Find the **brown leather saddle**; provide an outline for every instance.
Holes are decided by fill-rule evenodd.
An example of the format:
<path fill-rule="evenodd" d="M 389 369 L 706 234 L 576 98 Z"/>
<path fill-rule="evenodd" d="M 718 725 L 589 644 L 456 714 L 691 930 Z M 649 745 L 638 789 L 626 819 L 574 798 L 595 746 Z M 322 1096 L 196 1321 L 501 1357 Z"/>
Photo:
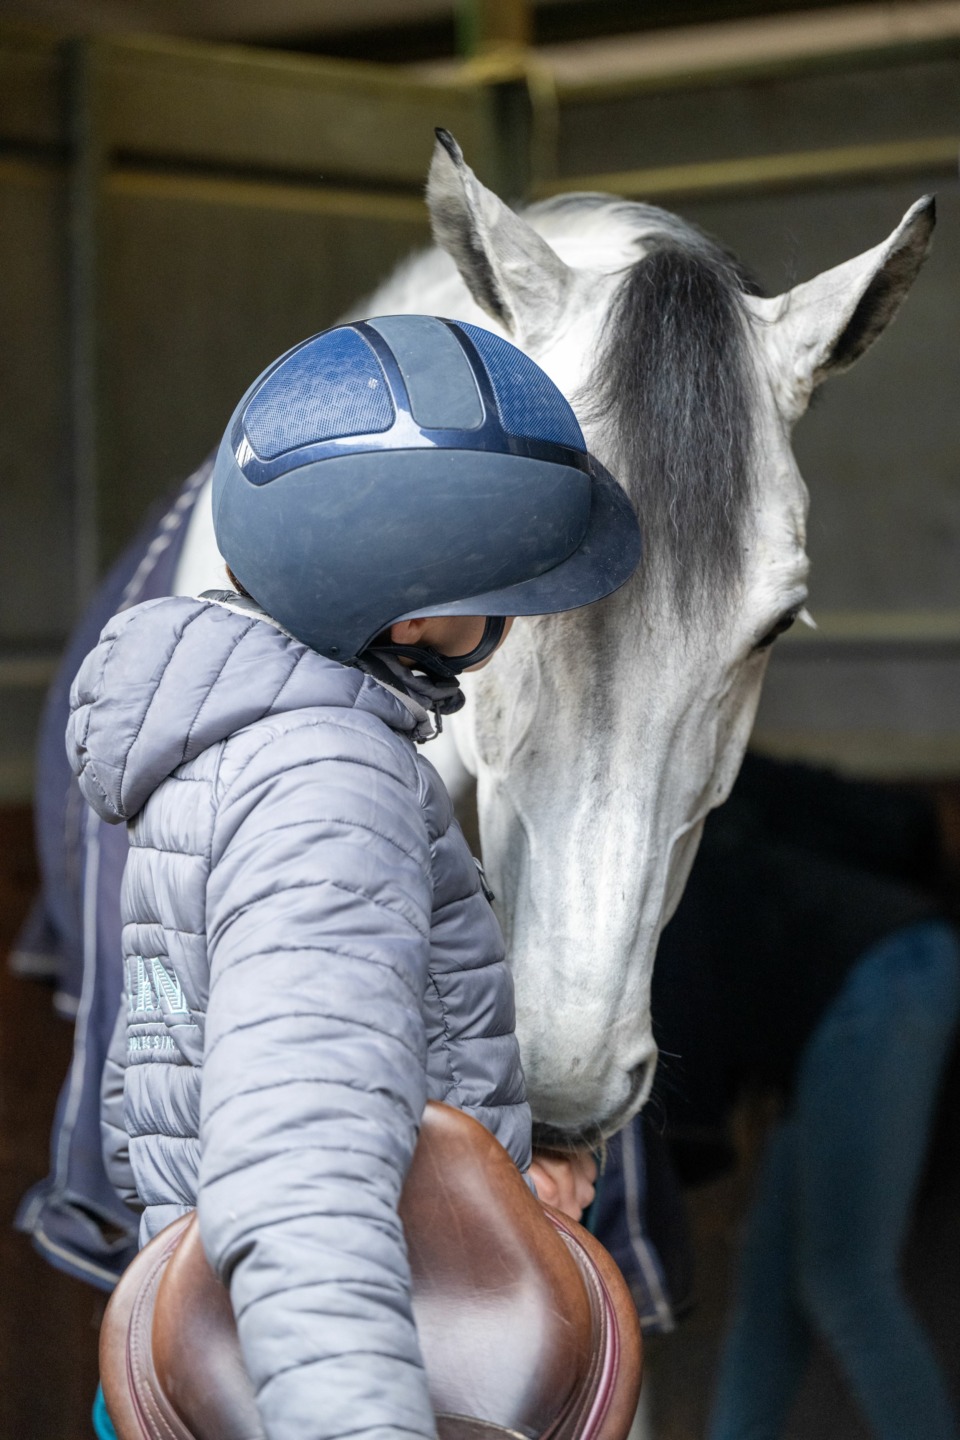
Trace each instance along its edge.
<path fill-rule="evenodd" d="M 590 1440 L 625 1440 L 641 1389 L 642 1347 L 636 1311 L 625 1283 L 609 1254 L 584 1229 L 536 1201 L 505 1151 L 483 1126 L 456 1109 L 430 1102 L 400 1204 L 412 1271 L 414 1313 L 441 1440 Z M 206 1261 L 195 1215 L 175 1221 L 146 1246 L 124 1274 L 109 1304 L 101 1330 L 100 1365 L 106 1402 L 120 1440 L 263 1440 L 264 1433 L 242 1358 L 228 1293 Z"/>

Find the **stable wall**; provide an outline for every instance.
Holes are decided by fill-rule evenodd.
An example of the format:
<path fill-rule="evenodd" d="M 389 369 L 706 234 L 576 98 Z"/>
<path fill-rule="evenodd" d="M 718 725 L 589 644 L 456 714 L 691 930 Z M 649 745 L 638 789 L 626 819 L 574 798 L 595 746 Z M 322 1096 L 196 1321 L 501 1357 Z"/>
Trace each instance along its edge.
<path fill-rule="evenodd" d="M 795 449 L 810 490 L 811 610 L 820 628 L 815 634 L 799 626 L 774 649 L 753 743 L 773 753 L 824 760 L 857 774 L 942 777 L 960 772 L 960 203 L 960 12 L 920 3 L 712 28 L 634 48 L 596 46 L 582 58 L 598 79 L 560 84 L 553 115 L 543 115 L 541 150 L 552 158 L 552 173 L 537 183 L 541 193 L 574 188 L 610 190 L 676 210 L 723 240 L 774 294 L 880 242 L 919 195 L 937 193 L 938 222 L 932 255 L 894 326 L 852 372 L 826 386 L 796 432 Z"/>
<path fill-rule="evenodd" d="M 496 94 L 479 88 L 414 82 L 377 67 L 287 57 L 236 48 L 134 40 L 66 42 L 0 28 L 0 534 L 0 800 L 30 795 L 32 731 L 63 640 L 106 567 L 135 532 L 149 506 L 171 492 L 217 443 L 239 393 L 276 354 L 325 325 L 430 237 L 422 189 L 437 124 L 461 134 L 487 179 L 498 184 Z"/>
<path fill-rule="evenodd" d="M 514 68 L 500 81 L 415 79 L 394 70 L 225 47 L 136 40 L 68 43 L 0 27 L 0 508 L 0 799 L 29 794 L 33 728 L 58 649 L 99 573 L 134 531 L 148 505 L 171 490 L 212 447 L 243 385 L 276 353 L 335 318 L 429 235 L 421 194 L 436 123 L 448 125 L 483 178 L 508 196 L 595 187 L 661 203 L 714 231 L 775 291 L 877 243 L 919 193 L 938 191 L 940 218 L 933 256 L 891 333 L 850 374 L 833 383 L 797 433 L 797 453 L 811 489 L 812 608 L 821 628 L 779 642 L 758 719 L 757 742 L 770 750 L 826 759 L 862 773 L 944 775 L 960 772 L 960 611 L 956 583 L 960 528 L 956 417 L 960 320 L 960 203 L 955 178 L 960 135 L 960 39 L 948 33 L 892 42 L 854 30 L 785 46 L 768 26 L 761 49 L 717 65 L 710 46 L 680 60 L 652 63 L 653 49 L 589 84 L 532 73 L 529 91 Z"/>

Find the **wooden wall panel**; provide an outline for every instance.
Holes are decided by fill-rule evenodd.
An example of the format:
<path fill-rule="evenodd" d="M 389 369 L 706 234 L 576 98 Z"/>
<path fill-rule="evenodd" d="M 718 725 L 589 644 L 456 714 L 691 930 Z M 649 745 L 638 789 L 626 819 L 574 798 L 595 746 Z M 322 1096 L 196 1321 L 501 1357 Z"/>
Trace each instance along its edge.
<path fill-rule="evenodd" d="M 904 645 L 941 668 L 946 693 L 954 683 L 943 635 L 960 637 L 960 604 L 952 577 L 960 525 L 955 453 L 958 198 L 955 183 L 960 53 L 953 42 L 805 62 L 577 90 L 561 85 L 554 119 L 529 139 L 515 87 L 430 85 L 377 68 L 223 47 L 124 39 L 65 45 L 0 26 L 0 386 L 0 403 L 19 421 L 0 435 L 0 461 L 11 480 L 0 492 L 0 695 L 24 692 L 11 708 L 23 740 L 11 773 L 23 774 L 30 714 L 87 572 L 105 564 L 132 532 L 148 503 L 180 480 L 215 442 L 238 393 L 272 355 L 331 320 L 428 235 L 420 191 L 437 122 L 452 128 L 487 182 L 514 194 L 533 164 L 556 169 L 532 176 L 538 194 L 586 183 L 666 203 L 718 232 L 776 289 L 873 243 L 892 227 L 908 200 L 930 185 L 941 189 L 941 228 L 933 261 L 891 338 L 834 387 L 797 435 L 798 454 L 811 482 L 814 594 L 836 677 L 866 633 L 878 663 L 896 665 Z M 760 730 L 778 744 L 788 714 L 799 715 L 813 655 L 787 642 L 775 667 Z M 878 692 L 850 671 L 841 751 L 850 758 Z M 928 718 L 900 721 L 899 766 Z M 955 737 L 935 736 L 938 768 L 960 750 L 960 724 Z M 824 740 L 810 714 L 801 727 L 813 747 Z"/>
<path fill-rule="evenodd" d="M 785 645 L 773 656 L 751 744 L 766 753 L 826 764 L 852 775 L 901 780 L 956 776 L 960 770 L 960 745 L 957 735 L 957 718 L 960 713 L 960 637 L 942 644 L 912 640 L 898 646 L 888 640 L 877 644 L 863 642 L 833 643 L 826 634 L 821 639 Z"/>
<path fill-rule="evenodd" d="M 793 633 L 777 644 L 761 702 L 753 743 L 769 752 L 829 763 L 855 774 L 901 777 L 956 774 L 960 767 L 960 431 L 958 425 L 960 386 L 960 190 L 952 176 L 920 171 L 909 178 L 736 197 L 689 199 L 678 207 L 736 249 L 773 294 L 879 242 L 920 194 L 938 192 L 938 224 L 931 256 L 893 327 L 851 372 L 827 384 L 795 433 L 795 452 L 810 490 L 811 608 L 820 631 Z"/>
<path fill-rule="evenodd" d="M 938 197 L 938 222 L 932 254 L 894 325 L 851 371 L 825 385 L 795 433 L 795 451 L 811 492 L 812 608 L 828 611 L 955 610 L 960 623 L 960 511 L 958 403 L 960 386 L 957 340 L 960 330 L 960 189 L 949 182 Z M 915 198 L 942 187 L 941 176 L 920 174 L 909 180 L 732 200 L 689 202 L 679 208 L 722 238 L 753 268 L 771 294 L 882 242 Z"/>
<path fill-rule="evenodd" d="M 418 200 L 189 180 L 167 177 L 122 175 L 109 182 L 104 221 L 105 256 L 103 411 L 110 421 L 102 427 L 101 532 L 106 558 L 117 552 L 152 500 L 183 478 L 219 440 L 227 420 L 245 388 L 278 353 L 328 324 L 376 283 L 402 255 L 428 239 L 425 210 Z"/>
<path fill-rule="evenodd" d="M 699 75 L 561 93 L 557 173 L 538 187 L 540 194 L 582 184 L 664 204 L 700 224 L 740 255 L 772 294 L 872 246 L 889 234 L 913 199 L 939 191 L 939 223 L 932 257 L 891 332 L 851 373 L 832 382 L 797 430 L 795 449 L 810 490 L 811 607 L 821 630 L 787 636 L 776 649 L 758 717 L 754 743 L 773 752 L 824 760 L 861 774 L 938 775 L 960 771 L 960 588 L 960 435 L 957 428 L 960 315 L 960 195 L 955 178 L 960 132 L 960 54 L 954 39 L 933 53 L 894 52 L 736 74 Z"/>
<path fill-rule="evenodd" d="M 51 40 L 22 27 L 0 25 L 0 143 L 7 144 L 58 146 L 63 142 L 66 128 L 66 107 L 64 101 L 63 72 L 64 66 L 62 49 Z"/>
<path fill-rule="evenodd" d="M 691 165 L 740 156 L 755 158 L 862 145 L 878 145 L 960 134 L 956 100 L 960 89 L 959 56 L 887 66 L 851 67 L 840 72 L 760 75 L 733 84 L 692 80 L 689 86 L 570 100 L 561 106 L 558 148 L 560 178 L 661 167 Z"/>
<path fill-rule="evenodd" d="M 0 158 L 0 478 L 0 647 L 56 643 L 69 623 L 72 600 L 72 506 L 67 448 L 65 391 L 67 382 L 64 212 L 63 175 L 54 164 Z"/>
<path fill-rule="evenodd" d="M 222 47 L 128 40 L 98 46 L 97 59 L 103 86 L 102 120 L 105 145 L 121 153 L 252 170 L 323 173 L 328 180 L 349 177 L 370 183 L 421 187 L 431 152 L 434 126 L 444 125 L 457 132 L 477 156 L 480 170 L 489 174 L 494 161 L 485 95 L 478 88 L 433 86 L 413 82 L 384 68 Z"/>
<path fill-rule="evenodd" d="M 33 735 L 44 686 L 83 597 L 140 523 L 149 504 L 177 486 L 217 440 L 245 385 L 280 351 L 333 320 L 429 235 L 421 192 L 437 124 L 449 125 L 464 140 L 478 169 L 494 182 L 500 148 L 491 97 L 482 88 L 414 82 L 387 69 L 223 47 L 124 39 L 60 42 L 0 25 L 0 404 L 7 419 L 0 431 L 0 568 L 0 800 L 28 795 Z"/>
<path fill-rule="evenodd" d="M 41 676 L 27 683 L 10 682 L 11 677 L 3 673 L 10 666 L 4 665 L 0 672 L 0 808 L 11 802 L 20 802 L 30 799 L 33 777 L 33 740 L 40 718 L 47 682 L 52 675 Z"/>

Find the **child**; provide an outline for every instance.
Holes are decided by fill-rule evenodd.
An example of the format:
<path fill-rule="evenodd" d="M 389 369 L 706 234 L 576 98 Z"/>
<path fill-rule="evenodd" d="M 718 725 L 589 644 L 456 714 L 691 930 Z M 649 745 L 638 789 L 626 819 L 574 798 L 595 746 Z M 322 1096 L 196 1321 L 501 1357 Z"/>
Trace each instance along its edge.
<path fill-rule="evenodd" d="M 111 620 L 75 681 L 67 747 L 86 798 L 104 818 L 127 821 L 131 846 L 122 890 L 126 994 L 104 1078 L 103 1124 L 109 1174 L 126 1198 L 142 1210 L 141 1243 L 195 1206 L 207 1256 L 229 1288 L 243 1350 L 269 1440 L 436 1433 L 411 1312 L 408 1265 L 396 1207 L 428 1097 L 462 1108 L 481 1120 L 549 1198 L 575 1214 L 592 1193 L 589 1159 L 531 1161 L 531 1129 L 514 1029 L 512 986 L 496 921 L 438 775 L 416 750 L 463 701 L 456 676 L 489 660 L 515 616 L 561 611 L 599 599 L 627 580 L 639 560 L 638 526 L 622 490 L 587 454 L 574 414 L 548 378 L 513 346 L 471 326 L 412 315 L 337 327 L 297 346 L 257 379 L 232 417 L 217 459 L 213 499 L 217 540 L 237 589 L 145 603 Z"/>

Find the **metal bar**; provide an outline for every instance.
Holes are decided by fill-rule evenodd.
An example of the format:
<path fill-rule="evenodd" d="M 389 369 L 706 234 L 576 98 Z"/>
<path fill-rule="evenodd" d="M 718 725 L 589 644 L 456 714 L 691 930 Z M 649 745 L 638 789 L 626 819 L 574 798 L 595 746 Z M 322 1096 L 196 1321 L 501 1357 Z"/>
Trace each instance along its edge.
<path fill-rule="evenodd" d="M 418 222 L 427 223 L 427 214 L 422 198 L 338 187 L 266 181 L 254 178 L 199 175 L 186 171 L 157 171 L 127 165 L 112 169 L 104 179 L 103 190 L 109 196 L 155 199 L 277 211 Z"/>
<path fill-rule="evenodd" d="M 495 189 L 510 203 L 530 199 L 533 165 L 533 112 L 530 90 L 527 79 L 490 83 L 488 94 L 493 126 L 497 171 L 492 180 Z"/>
<path fill-rule="evenodd" d="M 752 192 L 841 183 L 855 179 L 891 176 L 923 170 L 941 170 L 954 174 L 960 146 L 960 133 L 917 140 L 839 147 L 822 150 L 736 158 L 618 172 L 564 176 L 538 182 L 533 189 L 538 198 L 572 190 L 607 191 L 633 199 Z"/>
<path fill-rule="evenodd" d="M 960 42 L 960 3 L 956 0 L 911 0 L 907 3 L 853 6 L 788 15 L 771 15 L 585 41 L 574 45 L 541 47 L 538 53 L 544 64 L 553 68 L 562 103 L 678 87 L 688 89 L 843 68 L 905 63 L 957 53 Z"/>
<path fill-rule="evenodd" d="M 901 780 L 925 780 L 955 777 L 960 769 L 960 734 L 927 736 L 902 731 L 859 728 L 815 731 L 806 729 L 784 730 L 764 727 L 761 721 L 751 737 L 751 748 L 760 753 L 789 760 L 804 760 L 808 763 L 830 766 L 843 773 L 862 778 Z"/>
<path fill-rule="evenodd" d="M 459 53 L 468 58 L 503 49 L 525 50 L 533 43 L 533 18 L 530 0 L 460 0 L 457 10 L 457 33 Z"/>
<path fill-rule="evenodd" d="M 769 15 L 582 39 L 574 42 L 538 45 L 531 53 L 532 61 L 551 75 L 562 104 L 608 99 L 674 89 L 688 90 L 824 72 L 911 63 L 957 54 L 960 47 L 960 0 L 909 0 L 872 6 L 860 5 L 788 15 Z M 439 59 L 410 67 L 418 77 L 450 82 L 465 78 L 461 62 Z M 459 54 L 476 57 L 476 42 L 463 41 Z M 464 4 L 465 22 L 473 17 L 473 0 Z"/>
<path fill-rule="evenodd" d="M 816 629 L 798 623 L 781 642 L 793 648 L 799 645 L 804 647 L 815 646 L 825 641 L 842 644 L 908 644 L 925 645 L 960 644 L 960 610 L 854 611 L 850 610 L 818 611 L 814 616 Z"/>
<path fill-rule="evenodd" d="M 45 690 L 52 680 L 60 660 L 60 652 L 48 652 L 8 657 L 0 656 L 0 690 L 21 690 L 28 689 Z"/>
<path fill-rule="evenodd" d="M 259 172 L 265 180 L 281 175 L 366 180 L 377 184 L 422 186 L 436 125 L 450 129 L 470 153 L 485 162 L 490 148 L 487 101 L 479 83 L 445 86 L 421 81 L 395 67 L 281 56 L 233 47 L 114 37 L 100 42 L 104 141 L 113 156 L 133 164 L 153 160 Z"/>
<path fill-rule="evenodd" d="M 18 185 L 33 188 L 47 188 L 61 177 L 64 165 L 55 157 L 42 155 L 25 157 L 13 157 L 0 155 L 0 184 Z"/>

